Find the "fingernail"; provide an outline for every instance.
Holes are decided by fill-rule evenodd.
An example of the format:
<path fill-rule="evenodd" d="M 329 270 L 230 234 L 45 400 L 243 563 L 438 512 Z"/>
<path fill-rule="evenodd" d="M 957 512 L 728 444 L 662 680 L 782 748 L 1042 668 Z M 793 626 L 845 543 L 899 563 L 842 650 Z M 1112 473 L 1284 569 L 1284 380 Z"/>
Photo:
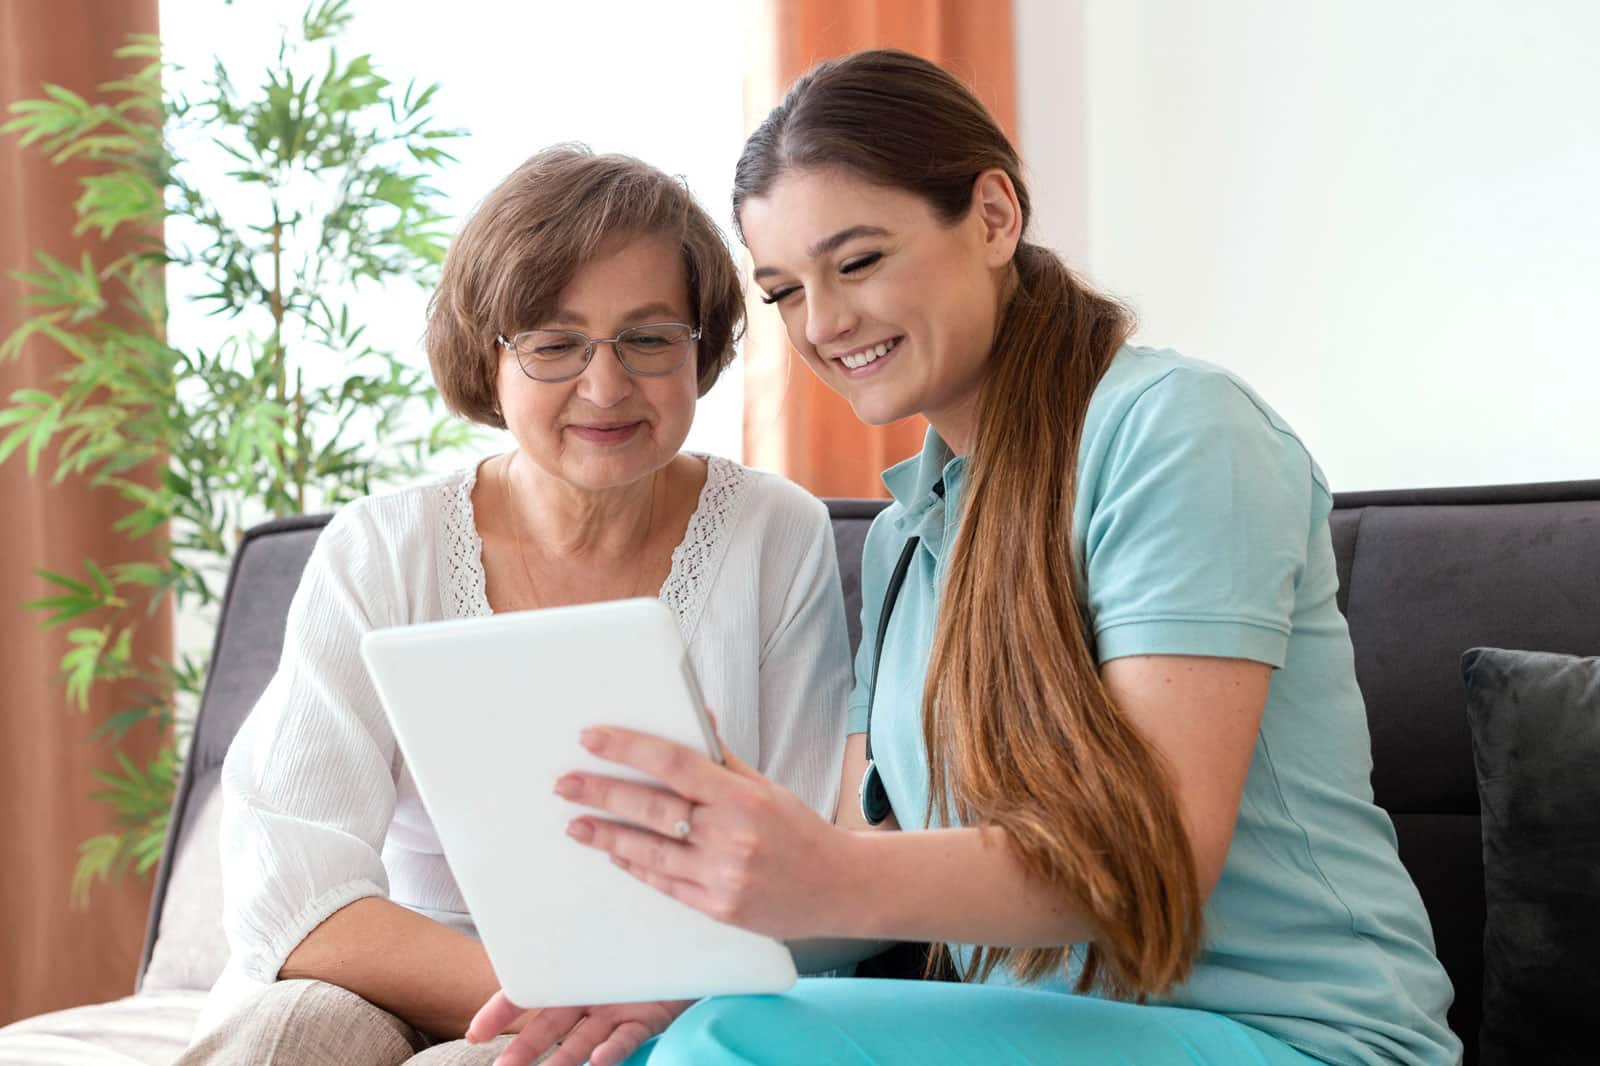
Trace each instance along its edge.
<path fill-rule="evenodd" d="M 568 799 L 575 798 L 581 791 L 581 779 L 573 774 L 566 774 L 557 779 L 552 790 L 558 795 Z"/>
<path fill-rule="evenodd" d="M 588 844 L 594 838 L 594 827 L 586 821 L 579 819 L 569 823 L 567 830 L 569 836 L 580 843 Z"/>
<path fill-rule="evenodd" d="M 580 743 L 587 749 L 591 751 L 598 751 L 605 741 L 607 734 L 603 728 L 591 727 L 581 731 L 579 737 Z"/>

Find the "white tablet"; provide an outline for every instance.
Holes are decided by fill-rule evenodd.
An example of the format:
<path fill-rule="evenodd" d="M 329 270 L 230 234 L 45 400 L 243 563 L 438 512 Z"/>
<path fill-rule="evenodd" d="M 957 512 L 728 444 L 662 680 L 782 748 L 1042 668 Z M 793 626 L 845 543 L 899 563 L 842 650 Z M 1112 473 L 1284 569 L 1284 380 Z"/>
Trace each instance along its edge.
<path fill-rule="evenodd" d="M 635 599 L 380 630 L 366 634 L 360 646 L 400 746 L 499 980 L 514 1003 L 531 1007 L 696 998 L 717 994 L 779 992 L 794 984 L 796 972 L 790 950 L 776 940 L 721 923 L 651 888 L 615 867 L 605 853 L 579 845 L 565 834 L 569 820 L 583 809 L 552 794 L 553 783 L 563 772 L 585 770 L 638 779 L 639 774 L 592 756 L 577 743 L 580 730 L 591 725 L 614 725 L 650 732 L 720 757 L 673 613 L 657 600 Z"/>

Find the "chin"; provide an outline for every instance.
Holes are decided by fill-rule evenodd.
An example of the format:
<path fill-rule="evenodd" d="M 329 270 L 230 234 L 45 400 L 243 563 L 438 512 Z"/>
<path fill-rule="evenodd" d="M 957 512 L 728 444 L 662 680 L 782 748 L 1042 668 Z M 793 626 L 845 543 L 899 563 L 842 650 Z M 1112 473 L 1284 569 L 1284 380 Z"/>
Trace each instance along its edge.
<path fill-rule="evenodd" d="M 627 447 L 613 450 L 607 449 L 569 448 L 564 456 L 563 466 L 570 481 L 590 490 L 600 490 L 621 487 L 649 477 L 671 462 L 677 453 L 653 446 L 646 447 Z"/>
<path fill-rule="evenodd" d="M 894 401 L 889 397 L 857 396 L 848 400 L 857 418 L 865 424 L 873 426 L 884 426 L 919 413 L 917 409 Z"/>
<path fill-rule="evenodd" d="M 646 472 L 643 457 L 637 454 L 628 456 L 614 454 L 599 455 L 583 450 L 568 448 L 561 457 L 559 467 L 567 481 L 581 487 L 591 489 L 603 489 L 633 481 Z"/>

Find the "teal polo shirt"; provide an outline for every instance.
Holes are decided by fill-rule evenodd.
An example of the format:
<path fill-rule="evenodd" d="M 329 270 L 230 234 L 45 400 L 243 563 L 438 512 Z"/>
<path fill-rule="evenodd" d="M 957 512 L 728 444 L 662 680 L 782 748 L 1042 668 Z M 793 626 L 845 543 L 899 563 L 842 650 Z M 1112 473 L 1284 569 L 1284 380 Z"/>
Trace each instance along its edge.
<path fill-rule="evenodd" d="M 1347 626 L 1336 605 L 1337 577 L 1328 523 L 1332 502 L 1323 474 L 1285 422 L 1246 386 L 1222 369 L 1166 351 L 1127 347 L 1118 353 L 1091 398 L 1080 449 L 1073 539 L 1098 661 L 1145 654 L 1217 656 L 1263 662 L 1275 668 L 1228 858 L 1205 910 L 1205 948 L 1190 978 L 1157 1002 L 1223 1013 L 1331 1064 L 1456 1063 L 1462 1046 L 1444 1022 L 1453 989 L 1434 952 L 1431 928 L 1418 892 L 1399 860 L 1392 821 L 1372 800 L 1370 739 Z M 874 755 L 898 820 L 907 829 L 926 827 L 930 784 L 921 724 L 922 692 L 945 577 L 959 522 L 966 464 L 930 429 L 922 453 L 883 474 L 894 502 L 876 519 L 863 546 L 861 642 L 850 709 L 851 732 L 864 732 L 877 629 L 886 584 L 908 536 L 920 538 L 884 640 L 871 726 Z M 1069 994 L 1077 965 L 1042 986 Z M 951 944 L 960 961 L 970 950 Z"/>

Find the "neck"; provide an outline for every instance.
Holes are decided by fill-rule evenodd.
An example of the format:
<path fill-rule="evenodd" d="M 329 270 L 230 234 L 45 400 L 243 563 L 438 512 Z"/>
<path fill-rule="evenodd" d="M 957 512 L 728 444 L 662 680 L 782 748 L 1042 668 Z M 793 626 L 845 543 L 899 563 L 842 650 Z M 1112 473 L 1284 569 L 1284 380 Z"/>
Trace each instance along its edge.
<path fill-rule="evenodd" d="M 512 513 L 506 516 L 528 543 L 529 548 L 549 557 L 632 559 L 650 535 L 658 481 L 664 470 L 658 470 L 636 481 L 604 490 L 584 490 L 546 474 L 515 451 L 508 455 L 500 474 L 509 479 Z"/>
<path fill-rule="evenodd" d="M 983 384 L 991 372 L 995 354 L 992 346 L 984 356 L 973 375 L 962 385 L 963 391 L 952 401 L 936 409 L 923 410 L 922 414 L 956 456 L 969 455 L 975 443 Z M 994 274 L 998 290 L 999 315 L 994 330 L 997 339 L 1019 281 L 1014 261 Z"/>
<path fill-rule="evenodd" d="M 943 408 L 923 412 L 929 423 L 955 455 L 962 456 L 969 454 L 975 440 L 979 409 L 980 389 L 973 389 L 965 397 Z"/>

